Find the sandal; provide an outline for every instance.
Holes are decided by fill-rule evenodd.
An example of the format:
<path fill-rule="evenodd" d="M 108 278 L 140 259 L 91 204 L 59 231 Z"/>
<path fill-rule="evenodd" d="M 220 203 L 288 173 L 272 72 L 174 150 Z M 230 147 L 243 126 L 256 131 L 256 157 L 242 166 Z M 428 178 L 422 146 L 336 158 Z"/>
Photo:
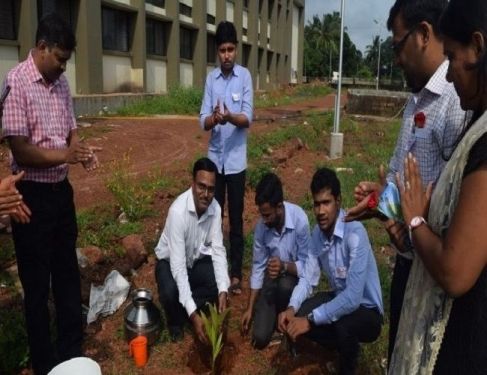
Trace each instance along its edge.
<path fill-rule="evenodd" d="M 231 284 L 228 290 L 228 291 L 234 295 L 240 295 L 242 294 L 242 290 L 241 281 L 239 280 L 236 282 Z"/>

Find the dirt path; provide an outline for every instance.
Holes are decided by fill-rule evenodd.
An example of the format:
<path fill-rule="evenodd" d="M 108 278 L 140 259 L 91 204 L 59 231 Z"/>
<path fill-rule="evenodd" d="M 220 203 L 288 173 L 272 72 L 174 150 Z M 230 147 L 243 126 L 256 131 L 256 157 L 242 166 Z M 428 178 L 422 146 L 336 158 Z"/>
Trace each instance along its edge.
<path fill-rule="evenodd" d="M 106 181 L 113 171 L 114 163 L 120 162 L 125 156 L 124 163 L 134 175 L 141 176 L 150 171 L 156 171 L 169 174 L 177 174 L 181 171 L 187 171 L 191 163 L 197 155 L 206 155 L 209 134 L 200 129 L 197 117 L 189 118 L 185 116 L 181 118 L 171 116 L 170 118 L 150 119 L 129 119 L 119 118 L 85 121 L 81 120 L 80 132 L 87 135 L 88 143 L 104 148 L 99 155 L 102 168 L 89 174 L 79 165 L 71 166 L 70 171 L 70 180 L 74 188 L 76 205 L 78 209 L 92 206 L 103 201 L 111 200 L 112 196 L 106 187 Z M 284 116 L 291 117 L 308 110 L 332 109 L 334 105 L 334 98 L 331 94 L 326 97 L 279 107 L 256 110 L 255 115 L 256 119 L 250 129 L 250 135 L 269 130 Z M 0 176 L 8 174 L 8 163 L 5 148 L 0 158 Z M 89 128 L 82 128 L 85 124 L 89 124 Z"/>

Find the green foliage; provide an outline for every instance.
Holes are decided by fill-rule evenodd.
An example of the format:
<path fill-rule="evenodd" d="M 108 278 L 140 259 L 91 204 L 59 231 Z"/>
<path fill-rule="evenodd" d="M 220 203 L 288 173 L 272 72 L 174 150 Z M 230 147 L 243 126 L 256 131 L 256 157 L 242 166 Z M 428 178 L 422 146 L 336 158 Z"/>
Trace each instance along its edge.
<path fill-rule="evenodd" d="M 94 209 L 78 211 L 77 217 L 79 233 L 78 240 L 78 246 L 82 247 L 91 246 L 96 246 L 102 249 L 112 249 L 121 256 L 123 251 L 119 244 L 119 240 L 131 234 L 140 233 L 142 230 L 142 224 L 138 222 L 119 223 L 116 216 L 113 212 L 112 208 L 108 206 L 101 206 Z"/>
<path fill-rule="evenodd" d="M 18 369 L 26 366 L 29 360 L 29 353 L 27 339 L 27 333 L 25 327 L 25 321 L 23 313 L 20 309 L 7 309 L 1 308 L 0 313 L 0 374 L 14 374 L 18 372 Z"/>
<path fill-rule="evenodd" d="M 247 182 L 252 189 L 255 189 L 258 183 L 264 175 L 272 171 L 272 167 L 271 167 L 270 163 L 263 162 L 263 163 L 255 165 L 256 166 L 249 166 L 246 173 L 247 173 Z"/>
<path fill-rule="evenodd" d="M 318 15 L 314 15 L 312 20 L 309 21 L 304 30 L 305 37 L 304 46 L 304 74 L 309 77 L 329 77 L 333 71 L 338 71 L 339 57 L 340 31 L 341 18 L 339 12 L 334 12 L 330 14 L 323 14 L 321 20 Z M 344 76 L 356 76 L 357 72 L 362 65 L 362 55 L 351 40 L 346 30 L 344 33 L 343 72 Z"/>
<path fill-rule="evenodd" d="M 13 243 L 12 236 L 10 235 L 5 234 L 1 234 L 0 237 L 0 266 L 7 263 L 11 261 L 15 258 L 15 251 Z"/>
<path fill-rule="evenodd" d="M 122 159 L 114 162 L 112 166 L 112 173 L 107 182 L 107 188 L 111 191 L 115 198 L 117 203 L 121 209 L 127 216 L 130 221 L 136 221 L 152 214 L 151 207 L 154 192 L 158 190 L 164 189 L 169 186 L 169 180 L 159 173 L 149 172 L 146 178 L 142 179 L 138 178 L 129 172 L 129 157 L 126 153 Z"/>
<path fill-rule="evenodd" d="M 207 316 L 202 310 L 201 315 L 206 333 L 209 339 L 212 350 L 212 371 L 215 375 L 216 367 L 216 360 L 224 344 L 223 341 L 223 324 L 230 309 L 226 309 L 220 314 L 215 304 L 209 304 L 209 316 Z"/>
<path fill-rule="evenodd" d="M 295 103 L 312 98 L 327 96 L 331 91 L 330 87 L 322 83 L 316 82 L 283 89 L 278 89 L 271 91 L 262 92 L 254 94 L 254 108 L 267 108 Z"/>
<path fill-rule="evenodd" d="M 117 112 L 118 115 L 127 116 L 138 116 L 164 114 L 170 114 L 191 115 L 198 114 L 200 109 L 203 93 L 200 88 L 192 87 L 173 86 L 169 88 L 168 93 L 163 96 L 158 96 L 142 100 L 136 103 L 128 105 L 119 109 Z"/>

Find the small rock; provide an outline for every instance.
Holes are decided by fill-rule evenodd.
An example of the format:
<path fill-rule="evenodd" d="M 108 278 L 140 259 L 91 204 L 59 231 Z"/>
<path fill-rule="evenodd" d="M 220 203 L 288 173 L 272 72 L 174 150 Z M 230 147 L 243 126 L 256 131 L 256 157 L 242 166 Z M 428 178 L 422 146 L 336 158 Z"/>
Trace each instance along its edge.
<path fill-rule="evenodd" d="M 78 261 L 81 267 L 83 268 L 87 266 L 91 266 L 102 263 L 104 259 L 103 253 L 102 253 L 101 249 L 95 246 L 88 246 L 88 247 L 77 249 L 77 253 L 79 252 Z"/>
<path fill-rule="evenodd" d="M 85 122 L 79 122 L 78 121 L 77 126 L 83 128 L 88 128 L 92 126 L 92 124 Z"/>
<path fill-rule="evenodd" d="M 305 121 L 304 120 L 303 125 L 308 125 L 308 123 L 309 122 Z"/>
<path fill-rule="evenodd" d="M 296 174 L 300 174 L 304 172 L 305 171 L 301 168 L 296 168 L 294 172 Z"/>
<path fill-rule="evenodd" d="M 122 239 L 122 245 L 126 252 L 126 257 L 130 264 L 132 269 L 136 269 L 142 265 L 147 259 L 148 254 L 145 248 L 140 235 L 134 234 L 126 237 Z"/>
<path fill-rule="evenodd" d="M 122 211 L 122 212 L 118 217 L 118 219 L 117 219 L 120 224 L 124 224 L 128 223 L 128 219 L 126 213 Z"/>
<path fill-rule="evenodd" d="M 353 168 L 338 167 L 335 169 L 337 173 L 343 172 L 351 174 L 355 173 L 354 172 Z"/>
<path fill-rule="evenodd" d="M 303 142 L 300 138 L 296 138 L 296 148 L 299 150 L 305 147 L 304 143 Z"/>

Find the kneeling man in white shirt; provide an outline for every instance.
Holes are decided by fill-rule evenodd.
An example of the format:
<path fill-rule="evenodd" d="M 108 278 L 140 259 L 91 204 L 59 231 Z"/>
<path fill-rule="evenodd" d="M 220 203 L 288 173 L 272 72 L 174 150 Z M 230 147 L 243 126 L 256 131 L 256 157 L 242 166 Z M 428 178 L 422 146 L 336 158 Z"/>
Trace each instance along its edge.
<path fill-rule="evenodd" d="M 202 320 L 198 312 L 208 303 L 217 303 L 220 312 L 227 307 L 227 293 L 230 282 L 227 267 L 226 251 L 223 245 L 221 209 L 214 196 L 217 168 L 211 160 L 205 157 L 196 161 L 193 168 L 193 181 L 191 187 L 177 198 L 170 207 L 163 232 L 155 249 L 158 260 L 155 270 L 160 302 L 165 312 L 169 332 L 173 341 L 180 341 L 183 337 L 183 326 L 190 318 L 195 334 L 200 341 L 207 342 Z"/>

